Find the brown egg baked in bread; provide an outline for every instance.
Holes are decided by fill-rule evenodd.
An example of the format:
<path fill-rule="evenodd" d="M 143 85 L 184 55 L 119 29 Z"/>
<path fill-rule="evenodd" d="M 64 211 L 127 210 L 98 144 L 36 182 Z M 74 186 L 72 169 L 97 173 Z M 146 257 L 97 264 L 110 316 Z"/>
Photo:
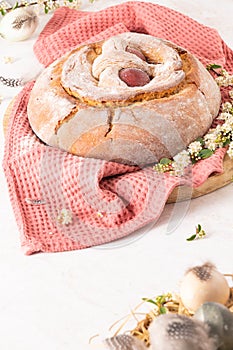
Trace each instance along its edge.
<path fill-rule="evenodd" d="M 48 145 L 58 147 L 66 151 L 82 157 L 91 157 L 131 164 L 143 165 L 153 163 L 164 157 L 172 157 L 187 146 L 198 137 L 204 135 L 210 127 L 219 110 L 221 97 L 218 86 L 210 74 L 197 58 L 183 48 L 178 47 L 173 43 L 145 34 L 127 32 L 100 42 L 84 45 L 75 49 L 68 54 L 47 67 L 37 79 L 31 93 L 28 105 L 28 116 L 31 127 L 37 136 Z"/>

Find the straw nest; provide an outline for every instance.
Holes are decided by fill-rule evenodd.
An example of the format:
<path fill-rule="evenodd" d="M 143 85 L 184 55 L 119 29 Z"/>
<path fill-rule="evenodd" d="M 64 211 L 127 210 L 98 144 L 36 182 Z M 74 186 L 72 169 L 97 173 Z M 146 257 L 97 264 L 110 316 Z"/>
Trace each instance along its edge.
<path fill-rule="evenodd" d="M 145 318 L 137 323 L 136 327 L 132 330 L 130 331 L 131 335 L 136 337 L 141 340 L 149 347 L 150 343 L 148 328 L 150 324 L 153 320 L 154 319 L 161 314 L 159 308 L 155 307 L 155 308 L 145 315 Z M 165 307 L 167 313 L 174 313 L 189 316 L 187 317 L 191 317 L 194 315 L 188 311 L 184 306 L 181 301 L 178 295 L 172 295 L 170 299 L 162 305 Z M 225 305 L 233 314 L 233 287 L 231 287 L 230 290 L 230 296 L 228 301 L 226 305 Z"/>

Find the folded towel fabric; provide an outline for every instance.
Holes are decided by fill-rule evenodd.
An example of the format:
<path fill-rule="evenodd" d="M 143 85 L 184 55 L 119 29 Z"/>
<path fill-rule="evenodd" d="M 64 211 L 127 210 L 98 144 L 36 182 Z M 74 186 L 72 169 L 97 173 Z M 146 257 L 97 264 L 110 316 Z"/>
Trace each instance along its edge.
<path fill-rule="evenodd" d="M 175 187 L 184 184 L 195 187 L 199 186 L 214 172 L 222 172 L 225 149 L 218 149 L 211 158 L 200 161 L 191 168 L 186 176 L 181 178 L 165 174 L 158 174 L 150 166 L 143 169 L 102 160 L 81 158 L 43 144 L 33 133 L 27 120 L 27 103 L 34 82 L 29 82 L 15 100 L 11 114 L 6 139 L 5 154 L 3 163 L 11 200 L 20 233 L 21 245 L 24 253 L 28 255 L 37 252 L 51 252 L 72 250 L 85 248 L 109 242 L 125 236 L 157 220 L 161 214 L 168 197 Z M 142 32 L 172 41 L 184 47 L 197 56 L 203 64 L 217 63 L 226 68 L 229 72 L 233 72 L 233 53 L 222 40 L 216 30 L 207 27 L 176 11 L 155 4 L 131 1 L 120 5 L 110 7 L 98 12 L 82 12 L 63 7 L 58 9 L 40 34 L 34 48 L 35 53 L 39 61 L 46 66 L 78 45 L 104 39 L 116 34 L 128 31 Z"/>

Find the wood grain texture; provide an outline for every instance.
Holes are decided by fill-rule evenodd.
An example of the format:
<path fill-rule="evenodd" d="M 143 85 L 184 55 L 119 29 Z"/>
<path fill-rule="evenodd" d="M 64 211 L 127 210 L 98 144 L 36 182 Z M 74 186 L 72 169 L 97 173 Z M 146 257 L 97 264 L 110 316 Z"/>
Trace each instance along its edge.
<path fill-rule="evenodd" d="M 232 161 L 226 153 L 223 161 L 224 171 L 222 174 L 212 174 L 200 187 L 190 189 L 190 187 L 186 186 L 179 186 L 173 190 L 168 199 L 166 203 L 173 203 L 179 201 L 189 200 L 191 198 L 196 198 L 214 191 L 232 182 L 233 178 L 233 159 Z"/>
<path fill-rule="evenodd" d="M 233 159 L 232 161 L 226 153 L 223 161 L 224 171 L 222 174 L 214 174 L 209 177 L 202 185 L 196 188 L 191 188 L 187 186 L 179 186 L 175 188 L 168 198 L 167 203 L 173 203 L 188 200 L 199 197 L 214 191 L 218 189 L 227 185 L 233 181 Z M 3 119 L 3 126 L 4 133 L 5 135 L 8 127 L 9 119 L 14 103 L 14 98 L 8 106 Z"/>

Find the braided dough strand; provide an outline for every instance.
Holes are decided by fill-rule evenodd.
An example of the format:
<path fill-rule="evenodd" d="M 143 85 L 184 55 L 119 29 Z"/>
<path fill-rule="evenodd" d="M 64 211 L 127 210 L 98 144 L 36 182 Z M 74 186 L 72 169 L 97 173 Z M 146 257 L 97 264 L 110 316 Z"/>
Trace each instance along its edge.
<path fill-rule="evenodd" d="M 130 98 L 139 93 L 162 91 L 166 90 L 178 85 L 185 78 L 185 74 L 182 68 L 182 62 L 176 50 L 170 47 L 157 38 L 144 34 L 132 33 L 124 33 L 104 41 L 102 48 L 102 53 L 91 63 L 88 59 L 91 47 L 85 46 L 70 56 L 64 64 L 62 75 L 62 84 L 65 89 L 69 89 L 76 97 L 79 96 L 86 99 L 102 101 L 119 100 Z M 125 68 L 137 68 L 147 73 L 150 78 L 150 82 L 143 86 L 129 87 L 119 76 L 119 72 Z M 127 46 L 141 52 L 146 56 L 150 58 L 150 62 L 145 61 L 136 55 L 127 51 Z"/>

